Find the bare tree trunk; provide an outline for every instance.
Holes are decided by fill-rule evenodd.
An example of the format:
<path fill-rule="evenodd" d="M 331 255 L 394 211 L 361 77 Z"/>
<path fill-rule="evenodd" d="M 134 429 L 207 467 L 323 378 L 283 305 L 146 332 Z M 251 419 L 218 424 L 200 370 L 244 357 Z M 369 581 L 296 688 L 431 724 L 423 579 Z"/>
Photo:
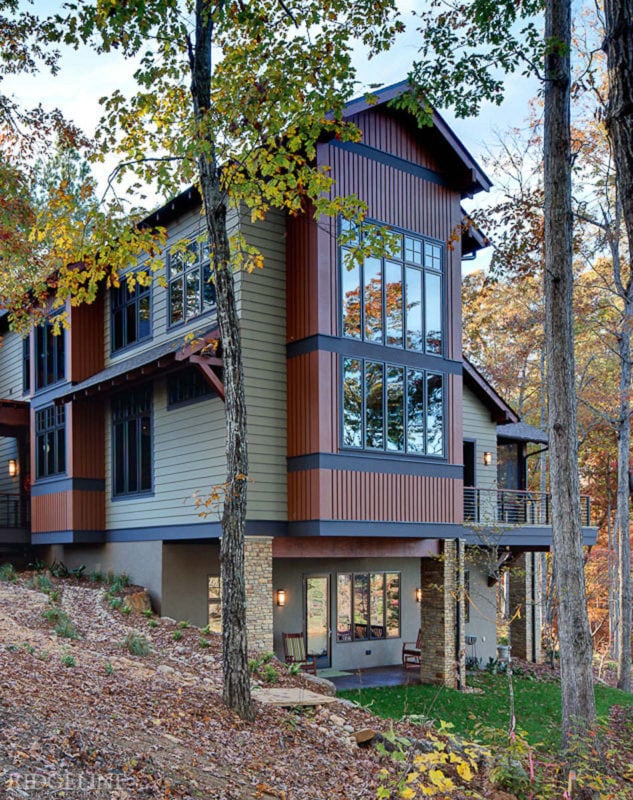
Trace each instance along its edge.
<path fill-rule="evenodd" d="M 618 480 L 616 508 L 616 534 L 619 554 L 618 565 L 619 612 L 618 661 L 618 689 L 631 692 L 631 631 L 632 627 L 631 608 L 631 564 L 629 494 L 629 458 L 631 434 L 630 413 L 631 374 L 630 329 L 633 308 L 629 300 L 626 304 L 623 329 L 618 344 L 618 350 L 621 361 L 619 414 L 618 421 Z"/>
<path fill-rule="evenodd" d="M 217 311 L 223 359 L 225 396 L 227 474 L 223 511 L 221 553 L 222 585 L 223 701 L 243 719 L 254 719 L 248 664 L 246 622 L 246 597 L 244 573 L 244 531 L 245 527 L 248 471 L 246 413 L 241 347 L 227 227 L 227 202 L 220 183 L 220 173 L 213 142 L 209 141 L 208 151 L 198 157 L 199 178 L 208 232 L 217 302 Z M 192 83 L 191 89 L 196 121 L 200 125 L 210 105 L 211 53 L 214 7 L 205 0 L 196 0 L 196 24 L 195 45 L 190 48 Z"/>
<path fill-rule="evenodd" d="M 609 82 L 609 93 L 606 122 L 614 154 L 618 200 L 621 206 L 629 244 L 628 281 L 620 281 L 626 283 L 624 299 L 625 303 L 622 334 L 619 344 L 621 364 L 618 464 L 618 485 L 616 527 L 619 549 L 619 594 L 620 602 L 618 687 L 631 691 L 631 577 L 628 479 L 630 437 L 630 411 L 631 367 L 630 340 L 633 317 L 631 310 L 631 279 L 633 263 L 633 0 L 605 0 L 605 37 L 603 48 L 607 55 Z M 619 259 L 613 268 L 619 272 Z"/>
<path fill-rule="evenodd" d="M 545 257 L 546 339 L 548 374 L 548 427 L 550 447 L 550 478 L 553 519 L 553 545 L 557 583 L 562 705 L 562 745 L 567 750 L 574 734 L 594 729 L 596 722 L 592 669 L 592 643 L 586 605 L 580 510 L 572 305 L 573 272 L 570 129 L 570 74 L 571 0 L 547 0 L 545 27 L 546 45 L 544 114 Z"/>
<path fill-rule="evenodd" d="M 611 500 L 611 468 L 610 459 L 607 459 L 606 472 L 607 500 L 607 510 L 606 514 L 608 549 L 608 592 L 609 614 L 609 644 L 611 657 L 617 660 L 619 651 L 619 613 L 618 548 L 615 534 Z"/>

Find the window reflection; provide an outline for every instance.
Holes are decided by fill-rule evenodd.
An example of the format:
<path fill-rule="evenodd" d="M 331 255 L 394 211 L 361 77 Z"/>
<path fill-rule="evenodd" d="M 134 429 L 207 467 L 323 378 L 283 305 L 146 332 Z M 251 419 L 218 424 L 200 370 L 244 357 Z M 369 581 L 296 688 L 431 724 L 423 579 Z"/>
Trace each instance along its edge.
<path fill-rule="evenodd" d="M 369 448 L 382 448 L 384 423 L 383 418 L 383 384 L 384 364 L 372 362 L 366 362 L 365 369 L 365 392 L 366 414 L 366 435 L 365 446 Z"/>
<path fill-rule="evenodd" d="M 343 442 L 345 446 L 362 448 L 362 366 L 360 360 L 346 358 L 344 362 L 343 397 Z"/>
<path fill-rule="evenodd" d="M 336 583 L 337 588 L 336 595 L 337 602 L 336 615 L 336 642 L 364 641 L 371 639 L 382 639 L 400 636 L 400 574 L 395 572 L 376 572 L 374 573 L 338 573 Z"/>

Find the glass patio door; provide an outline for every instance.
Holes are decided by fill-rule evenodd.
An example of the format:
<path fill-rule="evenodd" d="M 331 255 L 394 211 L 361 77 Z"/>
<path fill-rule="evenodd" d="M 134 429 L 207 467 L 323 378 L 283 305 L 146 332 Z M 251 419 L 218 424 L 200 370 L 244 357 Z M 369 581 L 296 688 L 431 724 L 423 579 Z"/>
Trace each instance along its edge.
<path fill-rule="evenodd" d="M 304 577 L 304 586 L 306 617 L 306 641 L 307 653 L 317 655 L 317 668 L 325 668 L 330 666 L 330 604 L 329 600 L 330 590 L 329 576 L 316 575 Z"/>

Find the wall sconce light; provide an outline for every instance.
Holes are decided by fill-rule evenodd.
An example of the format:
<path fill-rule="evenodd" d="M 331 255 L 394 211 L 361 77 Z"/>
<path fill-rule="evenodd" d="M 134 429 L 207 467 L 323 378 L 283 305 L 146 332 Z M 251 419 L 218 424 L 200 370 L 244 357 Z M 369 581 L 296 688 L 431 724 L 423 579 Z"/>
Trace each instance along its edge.
<path fill-rule="evenodd" d="M 286 606 L 286 590 L 281 589 L 276 592 L 276 598 L 277 606 L 282 607 Z"/>
<path fill-rule="evenodd" d="M 9 459 L 8 464 L 8 473 L 10 477 L 16 477 L 18 470 L 17 463 L 17 459 Z"/>
<path fill-rule="evenodd" d="M 483 461 L 484 465 L 489 466 L 492 464 L 492 452 L 486 450 L 483 454 Z"/>
<path fill-rule="evenodd" d="M 415 598 L 417 603 L 421 603 L 422 599 L 422 589 L 418 587 L 415 591 Z"/>

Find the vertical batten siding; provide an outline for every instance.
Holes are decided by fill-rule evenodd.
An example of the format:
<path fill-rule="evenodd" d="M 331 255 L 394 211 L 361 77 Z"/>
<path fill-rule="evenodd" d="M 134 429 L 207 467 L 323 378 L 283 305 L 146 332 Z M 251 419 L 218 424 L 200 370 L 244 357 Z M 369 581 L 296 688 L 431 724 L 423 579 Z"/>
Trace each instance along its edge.
<path fill-rule="evenodd" d="M 429 140 L 435 135 L 431 128 L 421 130 L 416 126 L 415 122 L 405 115 L 379 108 L 365 111 L 350 117 L 350 121 L 358 127 L 362 135 L 362 143 L 420 165 L 437 171 L 439 166 L 430 144 L 426 146 L 422 144 L 421 140 Z"/>
<path fill-rule="evenodd" d="M 195 506 L 195 496 L 206 497 L 214 486 L 224 483 L 226 470 L 224 404 L 216 397 L 168 411 L 165 382 L 161 380 L 154 383 L 153 404 L 153 467 L 154 481 L 153 494 L 120 499 L 112 499 L 112 431 L 110 411 L 106 414 L 106 528 L 113 529 L 212 522 L 219 521 L 216 513 L 202 519 Z"/>
<path fill-rule="evenodd" d="M 286 284 L 285 280 L 286 260 L 286 216 L 281 212 L 271 211 L 264 222 L 253 224 L 245 213 L 241 221 L 242 232 L 249 244 L 255 246 L 264 257 L 264 268 L 251 274 L 240 273 L 237 283 L 237 295 L 244 360 L 245 387 L 248 421 L 249 473 L 251 481 L 248 490 L 248 518 L 262 520 L 283 520 L 287 519 L 286 438 Z"/>
<path fill-rule="evenodd" d="M 100 291 L 94 302 L 90 304 L 85 303 L 69 309 L 69 327 L 66 332 L 67 348 L 67 379 L 75 383 L 80 382 L 103 369 L 104 361 L 103 343 L 101 332 L 103 328 L 104 308 L 104 291 Z"/>
<path fill-rule="evenodd" d="M 336 452 L 338 449 L 337 356 L 321 350 L 288 359 L 288 383 L 292 388 L 288 401 L 288 457 L 321 452 Z"/>
<path fill-rule="evenodd" d="M 301 521 L 315 519 L 356 521 L 361 520 L 388 522 L 452 523 L 462 521 L 462 482 L 445 478 L 364 472 L 347 470 L 307 470 L 289 473 L 290 521 Z"/>
<path fill-rule="evenodd" d="M 475 468 L 476 476 L 475 485 L 481 488 L 497 488 L 497 471 L 496 467 L 497 455 L 496 424 L 491 419 L 490 412 L 468 387 L 463 386 L 463 435 L 465 439 L 476 439 Z M 487 451 L 492 453 L 492 465 L 486 466 L 483 462 L 483 453 Z"/>
<path fill-rule="evenodd" d="M 286 308 L 287 312 L 287 341 L 290 342 L 306 338 L 319 332 L 317 303 L 313 302 L 318 295 L 318 272 L 314 268 L 317 258 L 317 226 L 310 209 L 304 215 L 297 217 L 289 217 L 287 221 L 287 250 L 286 254 L 287 296 Z"/>
<path fill-rule="evenodd" d="M 9 459 L 14 459 L 19 460 L 17 440 L 13 438 L 4 437 L 0 437 L 0 493 L 13 494 L 18 494 L 20 491 L 20 479 L 25 476 L 22 474 L 11 478 L 8 473 L 8 463 Z M 20 464 L 21 470 L 24 470 L 24 465 Z"/>

